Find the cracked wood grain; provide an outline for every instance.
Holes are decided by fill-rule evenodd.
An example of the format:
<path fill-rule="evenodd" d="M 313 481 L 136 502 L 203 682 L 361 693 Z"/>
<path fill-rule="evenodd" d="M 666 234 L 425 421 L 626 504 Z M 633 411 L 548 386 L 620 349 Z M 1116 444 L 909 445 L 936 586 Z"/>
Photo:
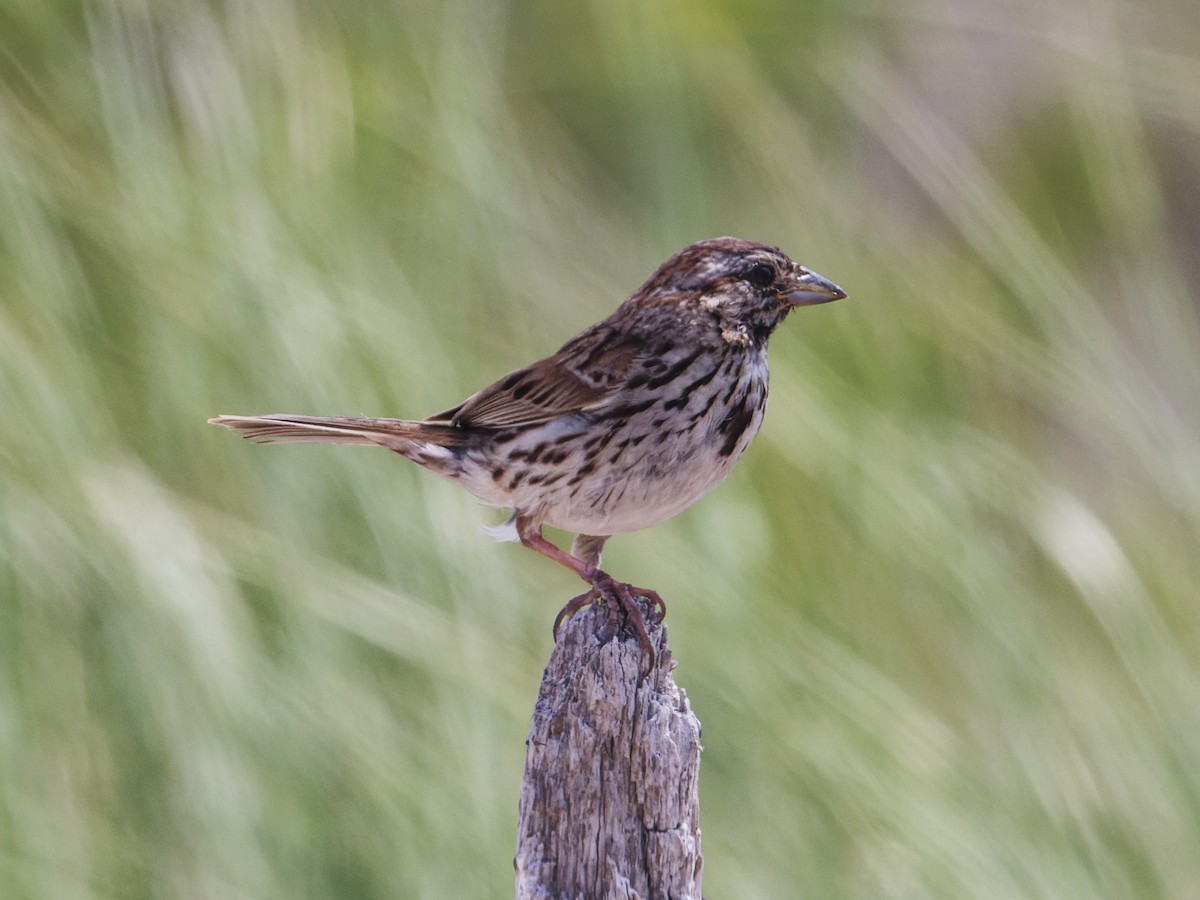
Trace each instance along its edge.
<path fill-rule="evenodd" d="M 646 616 L 657 659 L 653 670 L 643 673 L 648 657 L 635 638 L 624 635 L 602 643 L 598 634 L 606 617 L 589 608 L 565 623 L 542 679 L 529 733 L 518 825 L 516 896 L 519 900 L 660 900 L 699 900 L 702 869 L 698 796 L 700 724 L 671 674 L 675 666 L 668 646 L 666 628 Z"/>

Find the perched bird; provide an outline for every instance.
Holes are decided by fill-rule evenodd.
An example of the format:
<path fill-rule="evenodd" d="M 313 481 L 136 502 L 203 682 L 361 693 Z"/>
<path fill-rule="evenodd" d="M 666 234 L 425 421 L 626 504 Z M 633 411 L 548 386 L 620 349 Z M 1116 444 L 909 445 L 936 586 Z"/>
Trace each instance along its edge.
<path fill-rule="evenodd" d="M 590 587 L 563 608 L 553 626 L 591 602 L 604 599 L 614 622 L 622 611 L 653 659 L 647 628 L 634 598 L 640 595 L 665 615 L 665 604 L 656 592 L 619 582 L 599 568 L 601 548 L 611 535 L 652 527 L 682 511 L 725 478 L 760 428 L 768 393 L 767 338 L 792 309 L 846 297 L 839 287 L 767 245 L 725 237 L 694 243 L 675 254 L 607 318 L 579 334 L 551 356 L 509 374 L 457 406 L 422 420 L 290 415 L 220 416 L 209 420 L 261 441 L 366 444 L 383 446 L 464 487 L 485 503 L 514 510 L 502 532 L 577 573 Z M 544 523 L 577 533 L 569 554 L 542 536 Z"/>

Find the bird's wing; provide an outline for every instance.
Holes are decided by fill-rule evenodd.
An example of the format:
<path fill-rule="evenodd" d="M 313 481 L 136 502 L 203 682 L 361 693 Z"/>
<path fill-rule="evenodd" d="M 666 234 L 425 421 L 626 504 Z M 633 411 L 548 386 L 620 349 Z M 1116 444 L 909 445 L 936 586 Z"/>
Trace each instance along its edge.
<path fill-rule="evenodd" d="M 594 327 L 570 341 L 554 355 L 510 374 L 477 393 L 458 406 L 425 420 L 431 423 L 445 422 L 464 427 L 505 428 L 537 424 L 557 417 L 596 409 L 608 402 L 614 390 L 622 384 L 644 348 L 643 341 L 609 329 Z"/>

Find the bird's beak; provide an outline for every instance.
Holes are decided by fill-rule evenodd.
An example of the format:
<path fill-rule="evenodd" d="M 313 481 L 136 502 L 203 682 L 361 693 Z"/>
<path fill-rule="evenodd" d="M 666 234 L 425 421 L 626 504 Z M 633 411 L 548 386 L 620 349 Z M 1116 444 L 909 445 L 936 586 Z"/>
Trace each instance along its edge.
<path fill-rule="evenodd" d="M 790 306 L 802 306 L 819 304 L 845 298 L 847 294 L 835 284 L 816 273 L 797 265 L 795 276 L 791 288 L 780 293 L 780 298 Z"/>

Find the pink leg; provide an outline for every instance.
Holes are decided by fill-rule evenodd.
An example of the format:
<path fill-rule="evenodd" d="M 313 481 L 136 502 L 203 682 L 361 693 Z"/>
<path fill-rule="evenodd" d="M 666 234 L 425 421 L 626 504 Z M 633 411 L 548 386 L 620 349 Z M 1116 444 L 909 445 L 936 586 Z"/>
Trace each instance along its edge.
<path fill-rule="evenodd" d="M 540 526 L 518 517 L 516 524 L 519 537 L 523 544 L 573 571 L 591 586 L 590 590 L 570 601 L 556 617 L 554 628 L 555 636 L 561 622 L 592 602 L 602 597 L 608 602 L 611 622 L 615 625 L 615 617 L 623 611 L 650 659 L 650 669 L 655 663 L 655 654 L 642 612 L 636 602 L 635 596 L 642 596 L 660 611 L 660 617 L 665 614 L 665 604 L 657 592 L 618 582 L 593 564 L 567 553 L 543 537 Z"/>

